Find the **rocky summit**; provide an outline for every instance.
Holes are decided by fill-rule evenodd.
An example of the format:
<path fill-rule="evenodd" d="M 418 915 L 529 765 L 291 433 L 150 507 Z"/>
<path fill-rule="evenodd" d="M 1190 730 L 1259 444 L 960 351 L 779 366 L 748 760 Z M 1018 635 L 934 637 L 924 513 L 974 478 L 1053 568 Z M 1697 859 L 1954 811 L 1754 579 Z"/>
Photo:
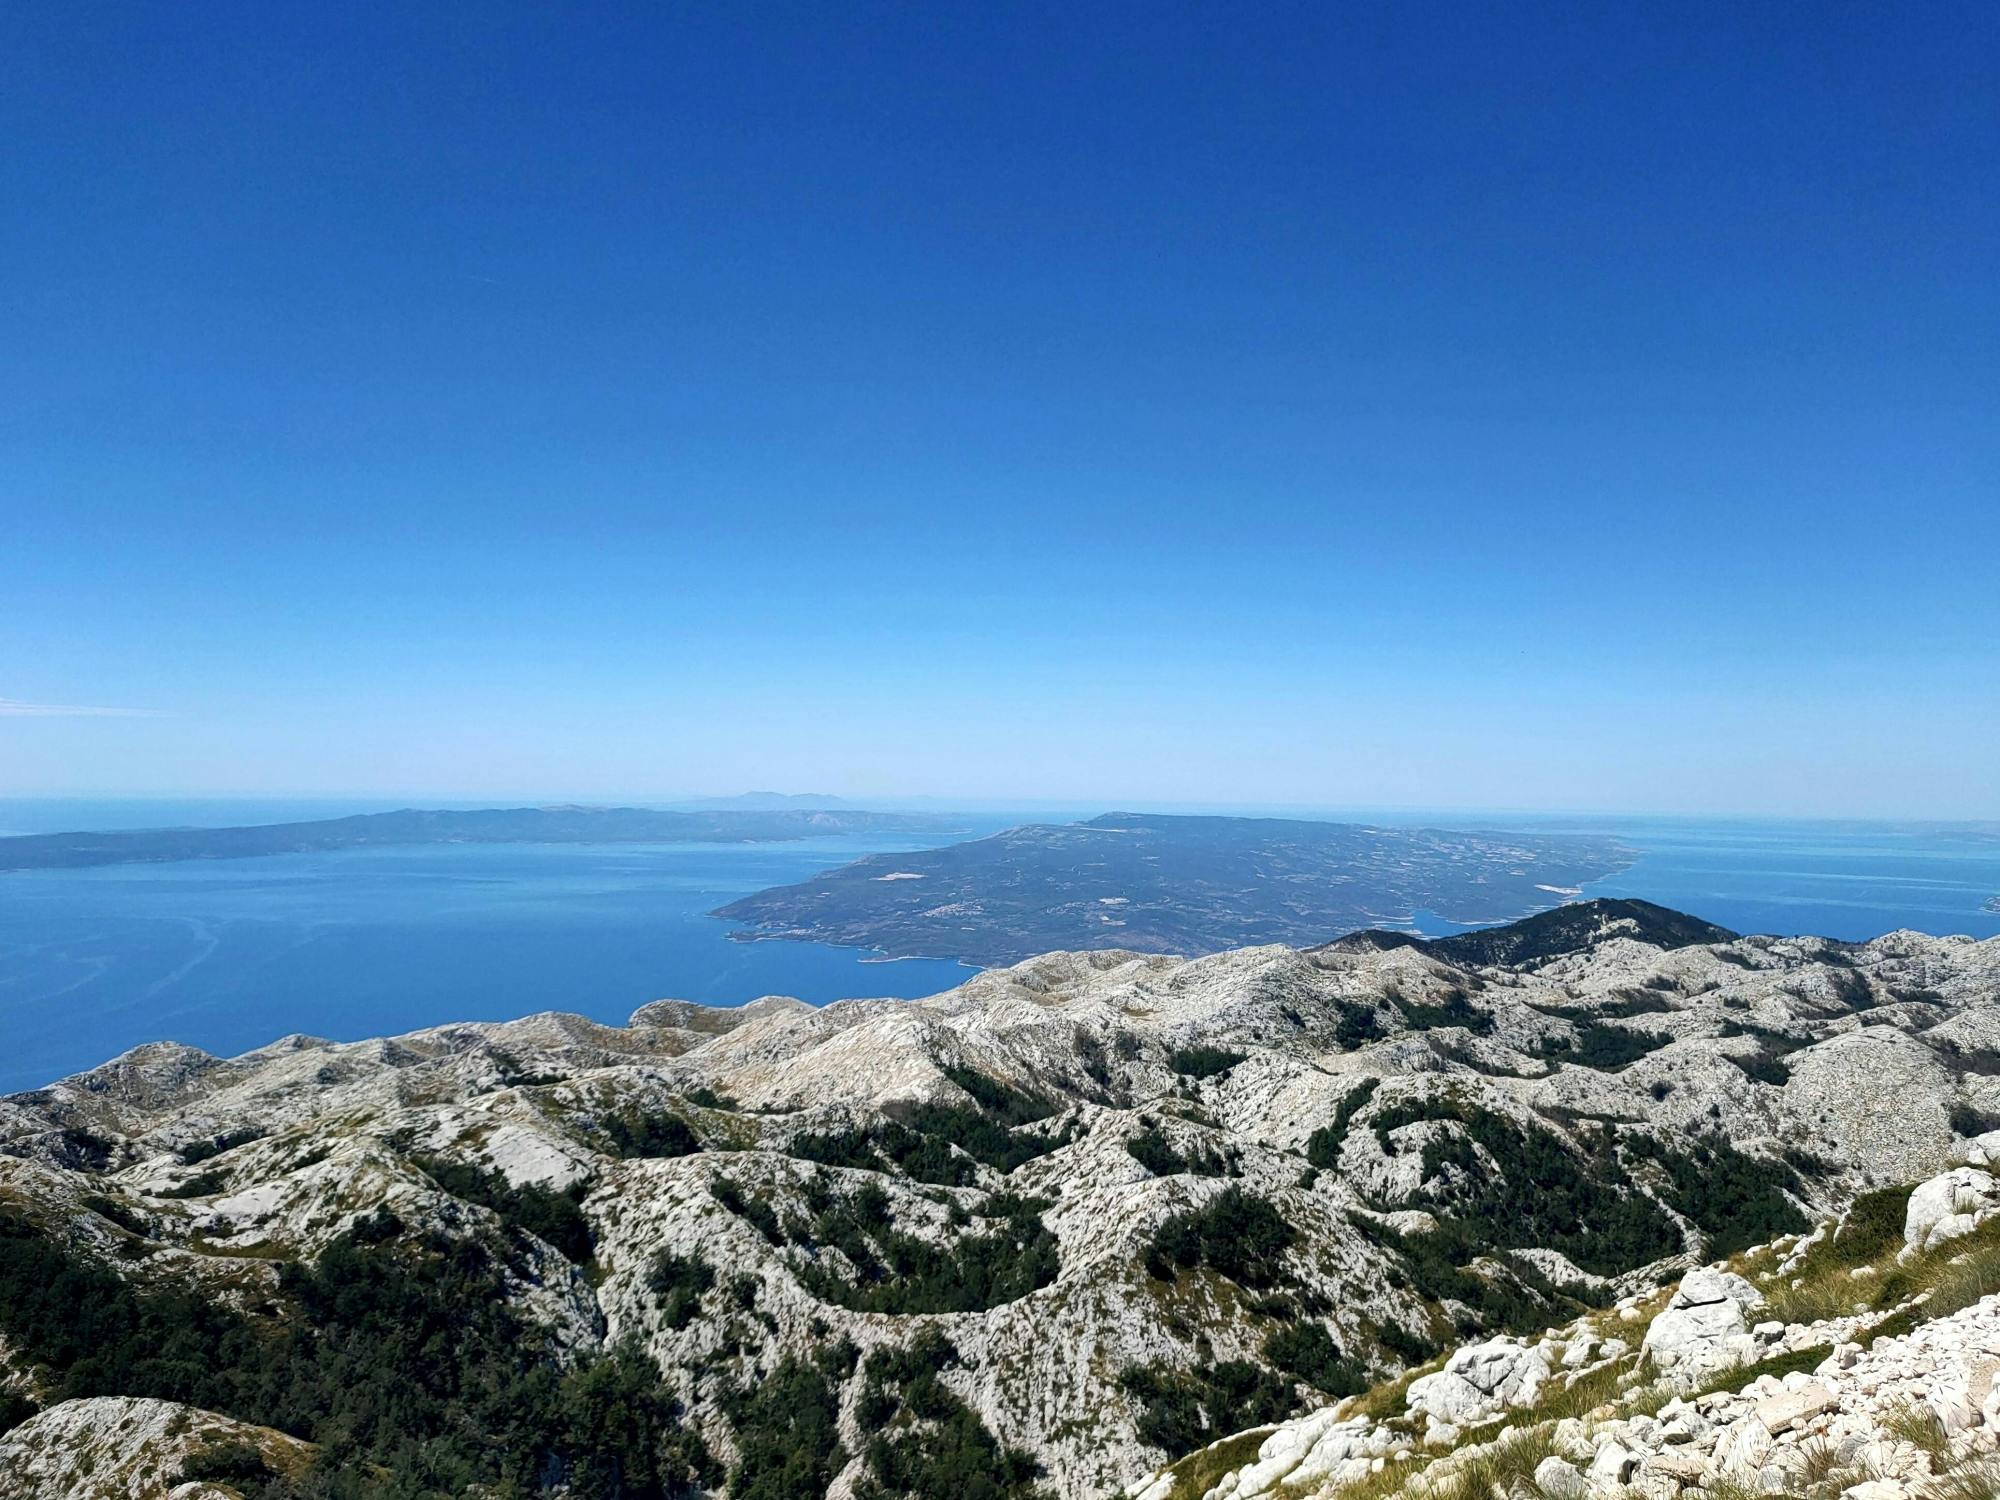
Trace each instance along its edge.
<path fill-rule="evenodd" d="M 1641 902 L 1580 902 L 1508 927 L 1437 942 L 1365 932 L 1319 948 L 1251 947 L 1188 960 L 1120 952 L 1045 954 L 922 1001 L 650 1003 L 617 1028 L 558 1013 L 342 1045 L 295 1035 L 231 1060 L 159 1043 L 0 1106 L 0 1493 L 25 1496 L 521 1496 L 1143 1497 L 1147 1500 L 1532 1490 L 1548 1495 L 1806 1490 L 1883 1500 L 1984 1473 L 2000 1366 L 2000 1248 L 1988 1248 L 2000 1123 L 2000 942 L 1896 933 L 1866 944 L 1735 935 Z"/>

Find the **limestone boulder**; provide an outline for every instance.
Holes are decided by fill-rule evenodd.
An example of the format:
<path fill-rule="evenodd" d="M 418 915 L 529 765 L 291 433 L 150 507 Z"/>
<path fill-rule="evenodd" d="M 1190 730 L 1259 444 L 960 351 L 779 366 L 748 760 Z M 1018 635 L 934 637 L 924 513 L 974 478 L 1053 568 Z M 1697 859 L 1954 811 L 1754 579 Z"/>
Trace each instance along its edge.
<path fill-rule="evenodd" d="M 1971 1231 L 1986 1214 L 2000 1207 L 2000 1183 L 1988 1172 L 1977 1167 L 1963 1165 L 1926 1180 L 1912 1191 L 1906 1211 L 1905 1242 L 1909 1250 L 1924 1250 Z"/>
<path fill-rule="evenodd" d="M 1741 1276 L 1704 1267 L 1687 1273 L 1668 1306 L 1648 1328 L 1642 1346 L 1647 1358 L 1658 1368 L 1722 1368 L 1741 1361 L 1756 1345 L 1749 1331 L 1749 1315 L 1764 1306 L 1763 1296 Z"/>
<path fill-rule="evenodd" d="M 1459 1348 L 1440 1371 L 1411 1382 L 1406 1399 L 1411 1410 L 1456 1426 L 1477 1422 L 1508 1408 L 1532 1404 L 1551 1372 L 1545 1352 L 1504 1339 L 1496 1339 Z"/>

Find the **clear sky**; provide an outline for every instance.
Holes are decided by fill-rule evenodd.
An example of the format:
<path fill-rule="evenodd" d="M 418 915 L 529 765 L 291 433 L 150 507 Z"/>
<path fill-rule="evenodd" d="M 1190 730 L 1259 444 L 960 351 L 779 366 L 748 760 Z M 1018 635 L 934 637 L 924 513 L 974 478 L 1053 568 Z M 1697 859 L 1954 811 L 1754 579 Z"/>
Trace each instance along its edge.
<path fill-rule="evenodd" d="M 849 794 L 2000 817 L 2000 5 L 718 5 L 16 4 L 0 10 L 0 793 L 192 792 L 618 796 L 776 788 Z"/>

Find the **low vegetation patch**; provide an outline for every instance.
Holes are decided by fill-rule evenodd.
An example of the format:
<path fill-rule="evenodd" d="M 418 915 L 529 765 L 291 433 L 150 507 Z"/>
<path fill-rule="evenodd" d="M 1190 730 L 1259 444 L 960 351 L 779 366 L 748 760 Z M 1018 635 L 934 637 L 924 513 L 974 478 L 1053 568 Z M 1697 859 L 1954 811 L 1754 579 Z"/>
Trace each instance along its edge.
<path fill-rule="evenodd" d="M 85 1208 L 133 1235 L 143 1238 L 151 1237 L 151 1225 L 147 1220 L 126 1205 L 102 1195 L 92 1194 L 83 1197 L 82 1203 Z"/>
<path fill-rule="evenodd" d="M 211 1196 L 223 1192 L 228 1184 L 227 1174 L 218 1170 L 195 1174 L 175 1186 L 161 1191 L 157 1196 L 178 1200 Z"/>
<path fill-rule="evenodd" d="M 1669 1038 L 1608 1024 L 1593 1019 L 1578 1023 L 1575 1040 L 1561 1036 L 1544 1038 L 1539 1049 L 1542 1055 L 1605 1072 L 1616 1072 L 1665 1045 Z"/>
<path fill-rule="evenodd" d="M 769 1375 L 728 1395 L 721 1404 L 732 1426 L 738 1457 L 728 1474 L 729 1493 L 744 1500 L 803 1500 L 823 1495 L 850 1458 L 841 1441 L 838 1426 L 838 1383 L 852 1371 L 852 1345 L 820 1352 L 814 1359 L 786 1356 Z"/>
<path fill-rule="evenodd" d="M 665 1326 L 676 1330 L 685 1327 L 699 1313 L 701 1297 L 713 1287 L 715 1278 L 712 1267 L 699 1257 L 683 1257 L 663 1248 L 655 1254 L 649 1266 L 646 1282 L 647 1288 L 659 1302 Z"/>
<path fill-rule="evenodd" d="M 1450 1301 L 1470 1310 L 1451 1323 L 1452 1332 L 1460 1338 L 1486 1332 L 1534 1332 L 1585 1309 L 1589 1302 L 1580 1288 L 1558 1288 L 1524 1260 L 1496 1261 L 1491 1255 L 1492 1246 L 1455 1221 L 1443 1220 L 1433 1233 L 1403 1234 L 1378 1221 L 1357 1217 L 1353 1221 L 1366 1237 L 1401 1256 L 1401 1266 L 1389 1273 L 1390 1284 L 1412 1288 L 1434 1307 Z M 1394 1323 L 1378 1329 L 1378 1339 L 1388 1352 L 1407 1363 L 1429 1358 L 1442 1345 L 1433 1334 L 1416 1335 Z M 1473 1263 L 1483 1260 L 1490 1262 L 1474 1270 Z"/>
<path fill-rule="evenodd" d="M 1331 1123 L 1314 1131 L 1307 1141 L 1307 1159 L 1313 1166 L 1323 1169 L 1332 1169 L 1338 1165 L 1340 1147 L 1354 1117 L 1373 1097 L 1379 1086 L 1380 1079 L 1369 1078 L 1358 1085 L 1343 1098 Z"/>
<path fill-rule="evenodd" d="M 634 1109 L 607 1116 L 599 1122 L 599 1128 L 621 1159 L 646 1159 L 675 1158 L 699 1153 L 704 1144 L 683 1119 L 670 1112 L 647 1112 Z"/>
<path fill-rule="evenodd" d="M 534 1235 L 576 1264 L 587 1264 L 594 1255 L 594 1239 L 579 1206 L 587 1186 L 580 1181 L 562 1192 L 539 1184 L 510 1185 L 504 1176 L 473 1164 L 434 1157 L 421 1157 L 412 1159 L 444 1192 L 492 1210 L 510 1229 Z"/>
<path fill-rule="evenodd" d="M 1633 1133 L 1623 1143 L 1631 1154 L 1659 1165 L 1667 1177 L 1666 1197 L 1671 1205 L 1703 1230 L 1711 1257 L 1727 1256 L 1807 1227 L 1807 1219 L 1787 1195 L 1801 1188 L 1795 1173 L 1787 1164 L 1746 1156 L 1718 1136 L 1695 1140 L 1686 1152 L 1676 1152 L 1648 1136 Z"/>
<path fill-rule="evenodd" d="M 1488 1035 L 1493 1031 L 1495 1023 L 1490 1013 L 1471 1004 L 1464 990 L 1453 988 L 1439 1004 L 1422 1004 L 1405 999 L 1397 1002 L 1406 1022 L 1412 1030 L 1429 1030 L 1450 1027 L 1461 1027 L 1476 1035 Z"/>
<path fill-rule="evenodd" d="M 1439 1180 L 1448 1165 L 1461 1169 L 1449 1188 L 1397 1206 L 1427 1208 L 1449 1222 L 1447 1244 L 1481 1249 L 1542 1247 L 1556 1250 L 1585 1271 L 1611 1275 L 1680 1250 L 1680 1237 L 1665 1214 L 1634 1187 L 1619 1155 L 1618 1138 L 1610 1127 L 1581 1131 L 1579 1148 L 1539 1125 L 1517 1123 L 1482 1106 L 1447 1097 L 1401 1102 L 1378 1112 L 1371 1124 L 1386 1154 L 1395 1154 L 1392 1131 L 1426 1119 L 1455 1123 L 1457 1131 L 1434 1135 L 1423 1147 L 1423 1176 L 1427 1183 Z"/>
<path fill-rule="evenodd" d="M 1263 1355 L 1269 1364 L 1330 1396 L 1337 1397 L 1361 1393 L 1370 1383 L 1362 1366 L 1345 1356 L 1323 1324 L 1301 1321 L 1274 1331 L 1264 1342 Z"/>
<path fill-rule="evenodd" d="M 1233 1148 L 1211 1148 L 1199 1142 L 1194 1143 L 1185 1151 L 1177 1150 L 1157 1127 L 1149 1121 L 1141 1132 L 1125 1141 L 1129 1154 L 1157 1178 L 1183 1174 L 1214 1177 L 1232 1177 L 1240 1175 L 1240 1152 Z"/>
<path fill-rule="evenodd" d="M 1225 1074 L 1246 1059 L 1247 1054 L 1207 1045 L 1197 1045 L 1173 1049 L 1167 1056 L 1168 1067 L 1184 1077 L 1204 1079 Z"/>
<path fill-rule="evenodd" d="M 944 1372 L 960 1363 L 957 1348 L 933 1327 L 904 1350 L 879 1349 L 868 1356 L 857 1414 L 860 1429 L 871 1434 L 865 1453 L 867 1474 L 856 1487 L 857 1500 L 927 1500 L 947 1496 L 976 1500 L 1042 1500 L 1041 1467 L 1029 1454 L 1001 1445 L 978 1417 L 942 1380 Z"/>
<path fill-rule="evenodd" d="M 1345 1050 L 1352 1050 L 1382 1038 L 1385 1034 L 1377 1008 L 1372 1004 L 1338 1001 L 1334 1036 L 1336 1043 Z"/>
<path fill-rule="evenodd" d="M 1296 1237 L 1292 1226 L 1267 1199 L 1232 1185 L 1200 1208 L 1169 1217 L 1155 1232 L 1145 1258 L 1146 1269 L 1158 1279 L 1171 1279 L 1176 1268 L 1192 1269 L 1205 1265 L 1247 1289 L 1263 1290 L 1288 1280 L 1282 1257 Z"/>
<path fill-rule="evenodd" d="M 206 1141 L 194 1143 L 182 1148 L 179 1154 L 184 1164 L 195 1165 L 234 1148 L 263 1138 L 266 1132 L 253 1128 L 244 1128 L 221 1134 Z"/>
<path fill-rule="evenodd" d="M 50 1401 L 109 1394 L 177 1400 L 319 1444 L 312 1471 L 293 1477 L 249 1473 L 246 1462 L 228 1480 L 250 1500 L 356 1500 L 488 1490 L 526 1496 L 550 1493 L 561 1474 L 575 1500 L 671 1500 L 721 1478 L 697 1435 L 682 1426 L 678 1407 L 645 1357 L 623 1348 L 559 1367 L 542 1331 L 523 1324 L 509 1307 L 502 1259 L 476 1240 L 407 1235 L 394 1216 L 381 1209 L 324 1250 L 315 1266 L 281 1266 L 281 1317 L 256 1318 L 180 1290 L 136 1288 L 49 1239 L 21 1218 L 0 1212 L 0 1333 L 44 1371 Z"/>
<path fill-rule="evenodd" d="M 1057 1244 L 1041 1217 L 1047 1201 L 995 1194 L 982 1209 L 989 1228 L 967 1231 L 941 1245 L 898 1228 L 886 1193 L 871 1183 L 843 1196 L 822 1185 L 811 1195 L 815 1216 L 809 1225 L 795 1226 L 790 1237 L 811 1257 L 795 1269 L 801 1283 L 818 1298 L 856 1311 L 905 1314 L 983 1311 L 1023 1297 L 1054 1280 L 1061 1266 Z M 823 1258 L 826 1250 L 838 1250 L 851 1270 L 843 1275 Z"/>
<path fill-rule="evenodd" d="M 728 1211 L 750 1223 L 766 1241 L 774 1246 L 782 1246 L 787 1238 L 775 1209 L 765 1199 L 747 1196 L 738 1184 L 729 1178 L 718 1177 L 711 1182 L 709 1190 L 712 1198 Z"/>
<path fill-rule="evenodd" d="M 1140 1439 L 1174 1457 L 1248 1428 L 1274 1423 L 1289 1415 L 1295 1404 L 1292 1383 L 1249 1361 L 1232 1358 L 1185 1370 L 1162 1364 L 1127 1367 L 1119 1377 L 1120 1386 L 1140 1404 L 1135 1426 Z"/>

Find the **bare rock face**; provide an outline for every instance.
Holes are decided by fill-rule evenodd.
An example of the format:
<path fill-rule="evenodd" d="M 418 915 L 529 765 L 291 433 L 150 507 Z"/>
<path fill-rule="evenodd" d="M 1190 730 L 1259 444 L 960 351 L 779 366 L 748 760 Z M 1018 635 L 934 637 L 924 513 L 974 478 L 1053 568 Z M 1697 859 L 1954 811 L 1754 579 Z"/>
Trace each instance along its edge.
<path fill-rule="evenodd" d="M 304 1467 L 309 1447 L 283 1434 L 168 1401 L 105 1397 L 64 1401 L 0 1436 L 0 1473 L 8 1500 L 233 1500 L 238 1491 L 200 1478 L 209 1457 L 229 1453 L 239 1468 L 247 1454 L 254 1454 L 275 1474 L 292 1474 Z M 227 1477 L 217 1466 L 216 1479 Z"/>
<path fill-rule="evenodd" d="M 1765 1298 L 1743 1277 L 1705 1267 L 1688 1272 L 1666 1308 L 1648 1328 L 1642 1347 L 1653 1363 L 1662 1368 L 1685 1366 L 1700 1368 L 1739 1363 L 1754 1347 L 1749 1331 L 1749 1314 L 1762 1306 Z"/>
<path fill-rule="evenodd" d="M 1921 1183 L 1911 1194 L 1905 1218 L 1905 1244 L 1912 1249 L 1930 1249 L 1943 1242 L 1971 1232 L 2000 1205 L 2000 1184 L 1989 1172 L 1970 1166 L 1961 1166 Z"/>
<path fill-rule="evenodd" d="M 1040 1464 L 1057 1500 L 1094 1500 L 1210 1441 L 1268 1424 L 1274 1470 L 1350 1479 L 1424 1434 L 1388 1434 L 1331 1414 L 1336 1394 L 1469 1344 L 1412 1389 L 1435 1430 L 1523 1410 L 1553 1381 L 1627 1356 L 1637 1323 L 1532 1343 L 1517 1336 L 1576 1316 L 1578 1291 L 1628 1307 L 1686 1267 L 1804 1225 L 1867 1185 L 1935 1175 L 1961 1156 L 1952 1106 L 2000 1110 L 2000 1080 L 1965 1063 L 2000 1034 L 2000 945 L 1899 934 L 1876 945 L 1743 937 L 1587 909 L 1561 922 L 1457 946 L 1360 938 L 1305 952 L 1271 945 L 1186 960 L 1128 953 L 1046 954 L 921 1001 L 854 1000 L 818 1008 L 773 996 L 733 1010 L 657 1000 L 620 1028 L 556 1013 L 346 1044 L 294 1036 L 229 1060 L 162 1043 L 0 1104 L 0 1231 L 36 1237 L 136 1288 L 183 1291 L 266 1320 L 300 1316 L 291 1284 L 337 1245 L 410 1258 L 475 1244 L 497 1269 L 497 1294 L 563 1368 L 619 1347 L 638 1349 L 725 1473 L 740 1453 L 737 1411 L 784 1366 L 823 1361 L 840 1453 L 834 1495 L 872 1482 L 867 1361 L 949 1343 L 935 1381 L 1001 1449 Z M 1681 1370 L 1757 1336 L 1741 1289 L 1693 1272 L 1647 1341 L 1648 1357 Z M 0 1389 L 32 1402 L 52 1388 L 49 1350 L 23 1347 L 0 1305 Z M 14 1430 L 2 1451 L 47 1467 L 75 1434 L 65 1402 Z M 136 1424 L 137 1450 L 169 1442 L 163 1426 Z M 1951 1194 L 1923 1237 L 1964 1209 Z"/>
<path fill-rule="evenodd" d="M 1551 1372 L 1544 1352 L 1504 1338 L 1457 1349 L 1441 1371 L 1413 1380 L 1406 1395 L 1409 1407 L 1441 1422 L 1462 1426 L 1480 1422 L 1511 1407 L 1531 1405 Z"/>

